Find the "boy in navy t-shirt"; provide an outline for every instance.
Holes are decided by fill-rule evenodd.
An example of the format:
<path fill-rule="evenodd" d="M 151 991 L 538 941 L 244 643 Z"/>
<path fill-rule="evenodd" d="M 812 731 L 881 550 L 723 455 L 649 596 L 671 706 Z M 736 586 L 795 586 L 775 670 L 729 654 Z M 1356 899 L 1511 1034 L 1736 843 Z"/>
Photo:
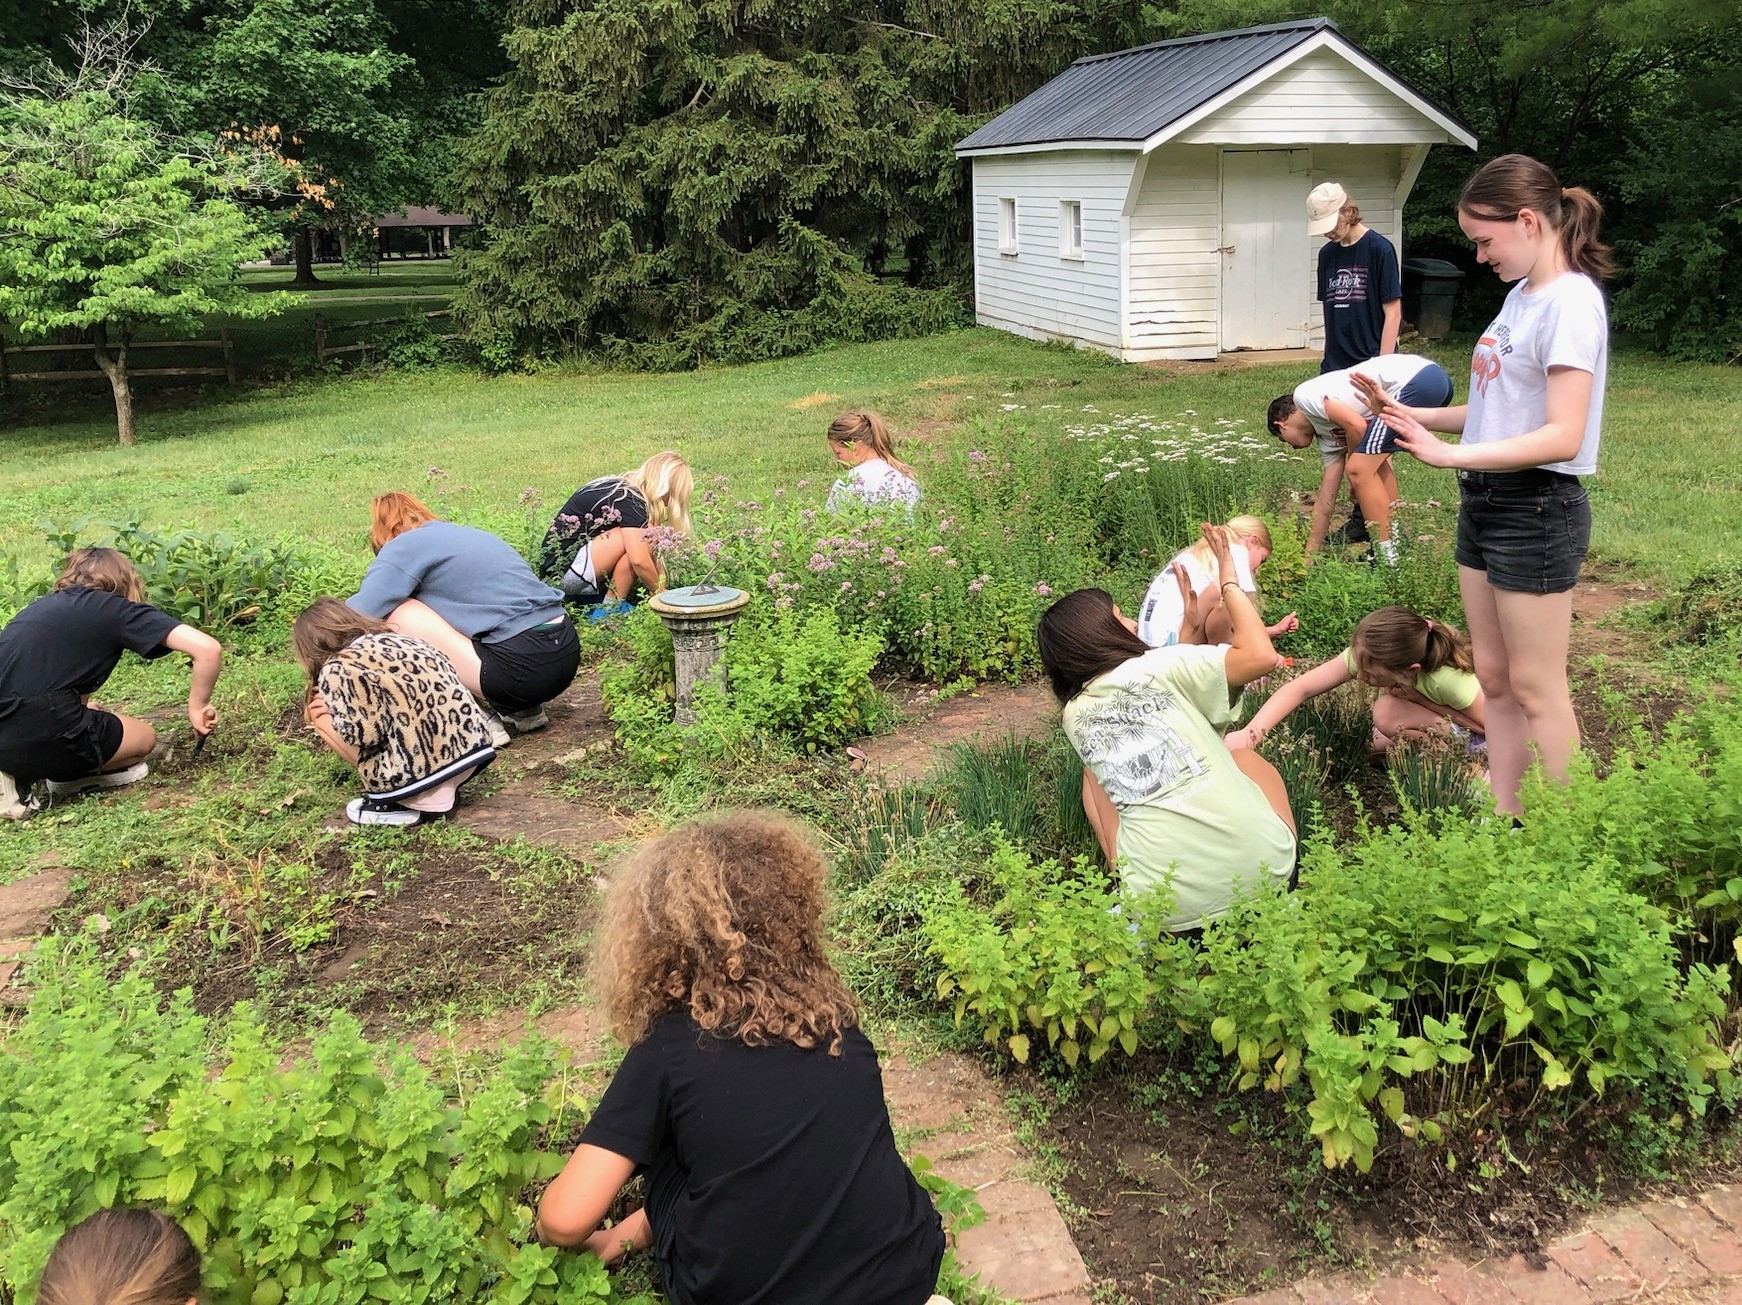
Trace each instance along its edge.
<path fill-rule="evenodd" d="M 1390 240 L 1362 223 L 1359 210 L 1339 184 L 1328 181 L 1314 190 L 1308 200 L 1308 233 L 1327 237 L 1318 260 L 1317 296 L 1324 306 L 1324 359 L 1320 371 L 1344 370 L 1396 350 L 1401 323 L 1401 289 L 1398 256 Z"/>

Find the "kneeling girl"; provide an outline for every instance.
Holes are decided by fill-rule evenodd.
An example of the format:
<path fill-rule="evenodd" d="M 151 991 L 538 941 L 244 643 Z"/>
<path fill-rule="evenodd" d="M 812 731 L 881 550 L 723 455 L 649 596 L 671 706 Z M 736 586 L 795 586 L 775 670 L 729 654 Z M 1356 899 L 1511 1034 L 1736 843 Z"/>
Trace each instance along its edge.
<path fill-rule="evenodd" d="M 1232 633 L 1222 604 L 1215 556 L 1208 537 L 1177 553 L 1152 581 L 1140 607 L 1135 632 L 1150 646 L 1161 647 L 1188 642 L 1227 643 Z M 1257 593 L 1255 574 L 1272 552 L 1272 538 L 1266 524 L 1256 516 L 1240 515 L 1217 529 L 1227 543 L 1239 588 L 1250 596 Z M 1299 627 L 1298 617 L 1291 613 L 1265 631 L 1272 636 L 1291 632 Z M 1187 588 L 1197 604 L 1197 612 L 1188 612 Z M 1188 627 L 1197 630 L 1191 639 L 1182 635 Z"/>
<path fill-rule="evenodd" d="M 346 816 L 356 824 L 413 825 L 445 815 L 453 808 L 458 789 L 494 759 L 486 718 L 447 658 L 430 645 L 393 631 L 386 623 L 366 617 L 334 598 L 318 598 L 293 623 L 293 646 L 311 684 L 304 719 L 333 751 L 358 768 L 366 795 L 347 804 Z"/>
<path fill-rule="evenodd" d="M 1232 748 L 1252 748 L 1303 702 L 1355 680 L 1383 690 L 1373 705 L 1373 750 L 1382 754 L 1406 737 L 1438 736 L 1460 738 L 1474 750 L 1483 744 L 1486 730 L 1485 700 L 1474 670 L 1469 642 L 1459 630 L 1398 605 L 1372 611 L 1357 624 L 1348 650 L 1282 686 L 1264 704 L 1245 728 L 1227 736 Z"/>
<path fill-rule="evenodd" d="M 938 1215 L 902 1159 L 894 1140 L 876 1053 L 857 1023 L 856 1002 L 829 962 L 823 928 L 825 862 L 796 825 L 770 813 L 740 813 L 695 821 L 648 843 L 609 881 L 595 950 L 595 985 L 613 1034 L 629 1048 L 570 1160 L 540 1201 L 536 1231 L 545 1243 L 590 1249 L 612 1264 L 629 1249 L 653 1248 L 665 1292 L 674 1305 L 811 1305 L 924 1305 L 932 1296 L 946 1243 Z M 645 1176 L 645 1205 L 608 1229 L 601 1224 L 623 1185 L 637 1172 Z"/>
<path fill-rule="evenodd" d="M 1150 648 L 1103 590 L 1080 590 L 1057 601 L 1041 618 L 1038 635 L 1040 657 L 1063 709 L 1063 729 L 1084 764 L 1084 805 L 1108 863 L 1134 894 L 1169 884 L 1176 901 L 1163 926 L 1174 933 L 1194 931 L 1228 911 L 1238 891 L 1290 882 L 1296 855 L 1295 825 L 1281 777 L 1272 765 L 1249 750 L 1231 753 L 1220 736 L 1242 687 L 1276 669 L 1280 661 L 1241 583 L 1226 538 L 1218 528 L 1207 525 L 1231 627 L 1231 643 Z"/>

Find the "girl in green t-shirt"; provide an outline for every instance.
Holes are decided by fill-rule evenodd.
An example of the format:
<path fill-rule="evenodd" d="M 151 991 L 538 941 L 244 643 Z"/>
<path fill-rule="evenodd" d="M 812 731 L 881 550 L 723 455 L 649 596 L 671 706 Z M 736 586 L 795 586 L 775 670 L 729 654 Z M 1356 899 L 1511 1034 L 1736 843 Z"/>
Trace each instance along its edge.
<path fill-rule="evenodd" d="M 1389 606 L 1370 613 L 1357 624 L 1348 650 L 1284 685 L 1266 701 L 1247 726 L 1225 737 L 1229 748 L 1255 748 L 1274 727 L 1307 700 L 1355 680 L 1382 690 L 1373 705 L 1373 750 L 1383 754 L 1402 738 L 1432 736 L 1466 737 L 1472 744 L 1481 744 L 1485 735 L 1485 706 L 1466 635 L 1454 627 L 1424 617 L 1404 606 Z"/>

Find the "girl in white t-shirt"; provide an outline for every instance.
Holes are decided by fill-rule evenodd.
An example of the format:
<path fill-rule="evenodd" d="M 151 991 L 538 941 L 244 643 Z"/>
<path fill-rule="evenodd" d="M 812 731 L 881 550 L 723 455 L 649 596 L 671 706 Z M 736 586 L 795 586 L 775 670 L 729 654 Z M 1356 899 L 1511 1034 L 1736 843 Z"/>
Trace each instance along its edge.
<path fill-rule="evenodd" d="M 1216 565 L 1209 543 L 1202 540 L 1176 554 L 1151 582 L 1139 610 L 1137 634 L 1154 648 L 1196 641 L 1214 644 L 1228 643 L 1232 626 L 1222 605 Z M 1253 596 L 1257 590 L 1254 574 L 1272 552 L 1272 539 L 1266 524 L 1257 516 L 1241 515 L 1230 520 L 1222 530 L 1229 543 L 1240 589 Z M 1299 620 L 1293 612 L 1265 630 L 1272 637 L 1299 629 Z M 1198 606 L 1188 624 L 1184 588 L 1177 580 L 1183 574 Z M 1195 638 L 1181 636 L 1187 626 L 1200 632 Z"/>
<path fill-rule="evenodd" d="M 1607 247 L 1597 238 L 1602 205 L 1587 189 L 1562 187 L 1550 167 L 1513 153 L 1488 162 L 1467 183 L 1458 202 L 1459 225 L 1476 246 L 1477 259 L 1514 287 L 1475 348 L 1468 404 L 1438 409 L 1409 408 L 1370 385 L 1364 389 L 1369 404 L 1399 435 L 1398 446 L 1426 464 L 1457 468 L 1461 493 L 1456 556 L 1479 682 L 1485 695 L 1491 780 L 1498 810 L 1518 815 L 1520 782 L 1534 755 L 1551 777 L 1562 778 L 1580 738 L 1566 675 L 1573 588 L 1589 545 L 1591 510 L 1579 477 L 1595 473 L 1607 367 L 1607 315 L 1599 282 L 1614 270 Z M 1456 446 L 1435 439 L 1434 430 L 1463 435 Z"/>
<path fill-rule="evenodd" d="M 894 504 L 911 511 L 923 495 L 912 468 L 894 457 L 892 437 L 884 420 L 874 412 L 847 412 L 834 419 L 827 431 L 827 442 L 835 460 L 850 467 L 848 474 L 834 483 L 825 507 L 835 513 L 854 500 L 864 505 L 879 506 Z"/>

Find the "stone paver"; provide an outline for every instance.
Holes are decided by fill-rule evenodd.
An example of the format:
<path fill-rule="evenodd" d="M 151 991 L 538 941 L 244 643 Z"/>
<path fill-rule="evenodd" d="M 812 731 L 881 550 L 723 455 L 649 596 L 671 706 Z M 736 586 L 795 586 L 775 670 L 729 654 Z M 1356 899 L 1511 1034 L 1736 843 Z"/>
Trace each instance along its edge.
<path fill-rule="evenodd" d="M 1307 1280 L 1230 1303 L 1234 1305 L 1606 1305 L 1614 1301 L 1643 1305 L 1742 1305 L 1742 1184 L 1717 1186 L 1693 1197 L 1674 1197 L 1600 1215 L 1587 1227 L 1550 1244 L 1536 1262 L 1519 1255 L 1472 1264 L 1451 1261 L 1367 1280 L 1344 1274 Z"/>
<path fill-rule="evenodd" d="M 53 915 L 68 900 L 73 872 L 70 868 L 55 866 L 5 885 L 0 885 L 0 1004 L 11 1005 L 20 1003 L 23 995 L 12 985 L 18 970 L 38 939 L 47 929 Z"/>
<path fill-rule="evenodd" d="M 958 1235 L 957 1252 L 964 1267 L 986 1285 L 1012 1300 L 1047 1305 L 1089 1305 L 1091 1286 L 1087 1269 L 1048 1191 L 1022 1174 L 1022 1153 L 998 1105 L 1001 1095 L 971 1060 L 946 1053 L 917 1064 L 900 1054 L 888 1058 L 882 1070 L 893 1123 L 899 1132 L 918 1134 L 905 1148 L 926 1156 L 939 1174 L 974 1191 L 987 1216 L 983 1223 Z"/>

